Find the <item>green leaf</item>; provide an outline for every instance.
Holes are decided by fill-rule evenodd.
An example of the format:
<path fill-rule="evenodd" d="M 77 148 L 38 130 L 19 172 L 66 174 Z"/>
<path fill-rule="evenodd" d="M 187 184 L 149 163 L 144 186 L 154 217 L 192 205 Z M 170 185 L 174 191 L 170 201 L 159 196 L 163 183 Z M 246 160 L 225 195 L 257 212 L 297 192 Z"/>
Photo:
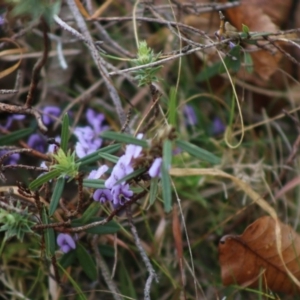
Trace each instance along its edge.
<path fill-rule="evenodd" d="M 68 113 L 66 113 L 63 118 L 62 124 L 61 135 L 61 148 L 66 154 L 67 152 L 67 148 L 69 137 L 69 120 Z"/>
<path fill-rule="evenodd" d="M 171 124 L 174 127 L 176 127 L 176 116 L 177 112 L 176 105 L 176 95 L 177 97 L 176 91 L 177 93 L 176 88 L 172 87 L 171 86 L 168 106 L 169 108 L 168 120 L 170 125 Z"/>
<path fill-rule="evenodd" d="M 54 178 L 58 177 L 60 175 L 60 171 L 58 170 L 53 170 L 49 172 L 45 174 L 44 174 L 32 181 L 29 185 L 29 189 L 32 190 L 36 190 L 38 187 L 51 180 Z"/>
<path fill-rule="evenodd" d="M 225 72 L 225 69 L 222 63 L 220 62 L 218 62 L 208 67 L 209 66 L 204 67 L 201 72 L 197 75 L 196 80 L 201 82 L 206 81 L 215 76 L 219 74 L 221 74 Z"/>
<path fill-rule="evenodd" d="M 85 232 L 93 234 L 105 235 L 106 234 L 113 234 L 119 231 L 120 229 L 120 225 L 114 221 L 111 221 L 103 225 L 99 225 L 85 230 Z M 89 224 L 96 222 L 102 221 L 105 218 L 99 217 L 93 217 L 88 220 L 88 222 L 84 223 L 85 219 L 81 218 L 73 220 L 71 224 L 71 226 L 76 228 L 77 227 Z"/>
<path fill-rule="evenodd" d="M 249 73 L 253 73 L 253 63 L 251 55 L 247 52 L 244 52 L 244 60 L 246 71 Z"/>
<path fill-rule="evenodd" d="M 98 247 L 100 254 L 101 252 L 101 255 L 112 258 L 114 258 L 115 253 L 114 249 L 115 251 L 114 247 L 113 247 L 109 245 L 102 244 Z"/>
<path fill-rule="evenodd" d="M 77 160 L 77 161 L 75 162 L 80 163 L 80 167 L 84 166 L 85 165 L 93 163 L 99 160 L 99 153 L 113 153 L 117 152 L 121 148 L 121 144 L 113 144 L 100 149 L 84 157 Z"/>
<path fill-rule="evenodd" d="M 240 69 L 241 63 L 241 47 L 238 45 L 234 47 L 229 51 L 229 55 L 226 56 L 224 60 L 225 63 L 228 69 L 233 71 L 236 72 Z"/>
<path fill-rule="evenodd" d="M 55 252 L 56 243 L 55 242 L 55 234 L 53 228 L 48 228 L 44 230 L 46 254 L 48 258 L 53 256 Z M 44 225 L 50 224 L 50 221 L 48 217 L 47 212 L 45 207 L 43 207 L 42 214 L 42 220 Z"/>
<path fill-rule="evenodd" d="M 151 181 L 150 187 L 149 200 L 150 205 L 152 205 L 155 201 L 157 199 L 158 183 L 159 178 L 153 178 Z"/>
<path fill-rule="evenodd" d="M 98 153 L 98 156 L 104 159 L 114 163 L 118 163 L 117 162 L 119 159 L 120 158 L 114 155 L 108 154 L 110 153 L 100 152 L 102 153 Z"/>
<path fill-rule="evenodd" d="M 169 169 L 171 165 L 172 153 L 172 142 L 169 140 L 165 140 L 163 146 L 163 161 L 161 170 L 162 174 L 162 193 L 164 204 L 164 209 L 167 213 L 171 211 L 172 205 L 172 204 L 171 182 L 169 173 Z"/>
<path fill-rule="evenodd" d="M 195 145 L 185 141 L 177 140 L 176 143 L 176 145 L 184 151 L 188 152 L 189 154 L 202 160 L 213 164 L 219 164 L 221 161 L 221 159 L 210 152 Z"/>
<path fill-rule="evenodd" d="M 249 34 L 250 30 L 249 32 L 249 27 L 243 24 L 242 25 L 242 32 L 248 34 Z"/>
<path fill-rule="evenodd" d="M 58 266 L 64 274 L 68 279 L 74 288 L 76 292 L 76 296 L 78 296 L 80 300 L 87 300 L 87 299 L 84 294 L 80 287 L 74 279 L 70 276 L 69 272 L 67 272 L 58 262 L 57 264 Z"/>
<path fill-rule="evenodd" d="M 100 137 L 112 140 L 115 140 L 122 143 L 128 144 L 132 144 L 141 146 L 144 148 L 148 148 L 149 146 L 146 140 L 136 138 L 131 135 L 125 134 L 126 133 L 121 133 L 109 131 L 105 131 L 100 134 Z"/>
<path fill-rule="evenodd" d="M 61 178 L 58 179 L 54 188 L 51 199 L 49 209 L 49 216 L 51 217 L 54 213 L 57 208 L 60 199 L 64 188 L 65 183 L 65 179 L 61 177 Z"/>
<path fill-rule="evenodd" d="M 97 179 L 84 179 L 83 182 L 83 186 L 85 187 L 97 189 L 104 189 L 106 188 L 104 182 L 105 184 L 105 180 Z"/>
<path fill-rule="evenodd" d="M 60 265 L 64 268 L 66 268 L 72 265 L 74 262 L 76 258 L 76 252 L 74 251 L 69 251 L 69 252 L 64 254 L 59 261 Z"/>
<path fill-rule="evenodd" d="M 27 129 L 22 129 L 6 135 L 0 137 L 0 146 L 6 146 L 11 144 L 16 141 L 20 141 L 19 140 L 24 138 L 31 134 L 34 130 L 34 128 L 25 128 Z"/>
<path fill-rule="evenodd" d="M 9 1 L 12 2 L 17 2 L 11 13 L 14 15 L 30 15 L 32 20 L 34 21 L 40 18 L 41 17 L 43 17 L 48 24 L 51 25 L 53 21 L 53 16 L 59 12 L 60 8 L 60 1 L 55 1 L 53 4 L 53 1 L 31 0 L 21 0 L 19 1 Z"/>
<path fill-rule="evenodd" d="M 102 205 L 98 202 L 94 201 L 94 202 L 89 205 L 89 206 L 84 212 L 81 218 L 82 223 L 84 224 L 88 223 L 91 219 L 93 217 L 98 213 L 101 208 Z"/>
<path fill-rule="evenodd" d="M 92 258 L 92 254 L 91 256 L 84 247 L 79 243 L 77 243 L 76 250 L 76 255 L 83 270 L 88 277 L 93 281 L 95 281 L 97 278 L 97 273 L 96 264 L 94 260 Z"/>

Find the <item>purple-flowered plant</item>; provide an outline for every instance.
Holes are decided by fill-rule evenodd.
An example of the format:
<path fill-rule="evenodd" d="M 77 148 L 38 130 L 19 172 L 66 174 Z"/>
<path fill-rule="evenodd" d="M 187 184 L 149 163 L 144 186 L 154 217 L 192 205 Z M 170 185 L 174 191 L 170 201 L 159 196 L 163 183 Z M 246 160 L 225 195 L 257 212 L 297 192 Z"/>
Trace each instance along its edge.
<path fill-rule="evenodd" d="M 15 153 L 11 155 L 10 155 L 4 160 L 3 164 L 6 165 L 16 165 L 19 159 L 20 159 L 20 155 L 19 153 Z M 10 151 L 6 150 L 1 150 L 0 153 L 0 157 L 1 157 Z"/>
<path fill-rule="evenodd" d="M 129 200 L 133 196 L 133 192 L 129 189 L 129 184 L 117 184 L 119 185 L 115 185 L 111 190 L 111 191 L 113 198 L 113 204 L 116 209 L 119 206 L 124 205 L 125 202 Z"/>
<path fill-rule="evenodd" d="M 103 126 L 104 116 L 102 113 L 96 113 L 93 109 L 88 109 L 86 113 L 86 117 L 88 122 L 91 126 L 80 127 L 76 127 L 73 134 L 77 137 L 78 141 L 76 144 L 75 149 L 76 155 L 80 158 L 92 153 L 97 150 L 102 146 L 102 139 L 98 136 L 101 132 L 108 129 L 108 126 Z"/>
<path fill-rule="evenodd" d="M 31 148 L 43 153 L 45 152 L 47 145 L 46 139 L 41 135 L 36 133 L 35 133 L 31 135 L 30 135 L 28 139 L 27 143 Z"/>
<path fill-rule="evenodd" d="M 55 106 L 45 106 L 43 109 L 43 123 L 47 126 L 51 125 L 54 121 L 53 117 L 58 117 L 60 115 L 61 111 L 61 109 L 59 107 Z"/>
<path fill-rule="evenodd" d="M 115 208 L 116 208 L 123 204 L 127 201 L 133 196 L 133 192 L 129 189 L 129 185 L 124 181 L 117 184 L 117 182 L 134 171 L 133 165 L 132 164 L 134 160 L 140 156 L 142 151 L 142 147 L 140 146 L 130 144 L 126 146 L 125 154 L 121 156 L 116 164 L 113 169 L 109 178 L 105 182 L 105 189 L 98 189 L 94 192 L 93 196 L 94 200 L 103 203 L 107 202 L 111 202 Z M 88 177 L 90 179 L 95 179 L 99 178 L 107 171 L 108 167 L 104 165 L 97 170 L 91 172 Z M 138 133 L 137 138 L 142 139 L 143 135 Z"/>
<path fill-rule="evenodd" d="M 213 135 L 217 135 L 222 133 L 224 132 L 226 128 L 225 126 L 219 117 L 215 117 L 213 120 L 212 125 L 212 133 Z"/>
<path fill-rule="evenodd" d="M 94 191 L 93 198 L 94 200 L 103 204 L 104 203 L 109 202 L 113 200 L 113 196 L 111 190 L 107 189 L 98 189 Z"/>
<path fill-rule="evenodd" d="M 75 239 L 69 234 L 65 233 L 59 233 L 57 237 L 57 243 L 60 248 L 61 251 L 65 253 L 67 253 L 70 251 L 75 249 L 76 247 Z"/>
<path fill-rule="evenodd" d="M 24 119 L 25 117 L 25 115 L 17 114 L 13 114 L 9 116 L 8 117 L 6 121 L 6 124 L 5 125 L 1 125 L 0 123 L 0 128 L 7 129 L 9 129 L 11 126 L 14 120 L 19 121 Z"/>
<path fill-rule="evenodd" d="M 155 159 L 154 160 L 148 172 L 150 177 L 154 178 L 155 177 L 161 177 L 161 173 L 162 159 L 161 157 Z"/>
<path fill-rule="evenodd" d="M 190 105 L 189 106 L 188 104 L 184 106 L 184 110 L 185 121 L 187 125 L 194 126 L 196 125 L 198 121 L 197 118 L 194 108 Z"/>

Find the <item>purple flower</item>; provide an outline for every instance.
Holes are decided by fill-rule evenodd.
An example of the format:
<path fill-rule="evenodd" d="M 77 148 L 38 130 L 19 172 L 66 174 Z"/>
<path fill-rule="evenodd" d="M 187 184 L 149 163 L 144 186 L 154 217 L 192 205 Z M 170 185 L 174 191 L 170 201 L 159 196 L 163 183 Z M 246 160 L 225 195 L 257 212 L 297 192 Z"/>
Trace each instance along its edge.
<path fill-rule="evenodd" d="M 0 15 L 0 26 L 4 25 L 6 22 L 4 14 Z"/>
<path fill-rule="evenodd" d="M 102 124 L 105 118 L 102 113 L 96 113 L 93 109 L 88 109 L 86 113 L 87 122 L 91 125 L 90 126 L 80 127 L 75 128 L 74 133 L 78 140 L 75 147 L 75 151 L 78 157 L 81 158 L 98 150 L 102 145 L 102 139 L 98 136 L 101 132 L 108 129 L 108 126 L 103 126 Z"/>
<path fill-rule="evenodd" d="M 28 145 L 32 148 L 40 152 L 44 153 L 46 149 L 46 141 L 44 137 L 39 134 L 32 134 L 29 138 L 27 142 Z"/>
<path fill-rule="evenodd" d="M 149 173 L 150 177 L 154 178 L 155 177 L 160 177 L 161 175 L 162 158 L 156 158 L 153 162 L 150 168 L 149 169 Z"/>
<path fill-rule="evenodd" d="M 186 124 L 191 126 L 195 126 L 197 123 L 198 122 L 196 114 L 194 108 L 190 105 L 185 105 L 184 108 L 184 113 L 186 120 Z"/>
<path fill-rule="evenodd" d="M 124 153 L 119 159 L 117 163 L 114 167 L 110 176 L 105 182 L 105 187 L 111 189 L 115 184 L 119 180 L 133 172 L 134 169 L 133 168 L 130 164 L 130 160 L 128 160 L 128 155 L 127 157 Z M 125 182 L 120 183 L 123 184 L 125 184 Z"/>
<path fill-rule="evenodd" d="M 237 45 L 233 43 L 234 42 L 229 41 L 229 48 L 232 49 Z"/>
<path fill-rule="evenodd" d="M 43 123 L 47 126 L 51 125 L 53 122 L 53 117 L 58 117 L 60 115 L 61 111 L 59 107 L 53 106 L 45 106 L 43 109 Z"/>
<path fill-rule="evenodd" d="M 16 165 L 17 163 L 20 158 L 20 154 L 19 153 L 15 153 L 11 155 L 6 158 L 3 163 L 5 165 Z M 1 150 L 0 153 L 0 158 L 4 155 L 10 151 L 6 150 Z"/>
<path fill-rule="evenodd" d="M 222 133 L 224 132 L 226 128 L 225 126 L 219 117 L 215 117 L 213 120 L 212 125 L 212 133 L 213 135 L 217 135 Z"/>
<path fill-rule="evenodd" d="M 88 179 L 98 179 L 108 170 L 108 166 L 104 165 L 102 165 L 102 166 L 97 169 L 99 170 L 92 170 L 87 178 Z"/>
<path fill-rule="evenodd" d="M 19 121 L 24 119 L 25 117 L 25 115 L 17 114 L 13 114 L 11 115 L 7 118 L 6 123 L 4 126 L 0 125 L 0 128 L 9 129 L 11 126 L 14 120 L 15 120 Z"/>
<path fill-rule="evenodd" d="M 113 196 L 110 190 L 108 189 L 97 189 L 94 193 L 93 195 L 93 199 L 96 201 L 100 201 L 98 202 L 103 203 L 114 200 L 113 199 Z"/>
<path fill-rule="evenodd" d="M 125 185 L 120 184 L 115 186 L 114 186 L 111 191 L 111 193 L 113 197 L 113 204 L 116 208 L 118 205 L 122 205 L 132 197 L 133 193 L 129 188 L 129 184 L 125 184 Z"/>
<path fill-rule="evenodd" d="M 47 152 L 50 153 L 54 153 L 57 149 L 58 146 L 57 145 L 53 143 L 54 144 L 50 144 L 48 147 Z M 59 145 L 61 141 L 61 140 L 60 136 L 56 136 L 58 137 L 55 137 L 55 143 L 56 141 Z"/>
<path fill-rule="evenodd" d="M 97 199 L 99 199 L 99 194 L 102 198 L 103 196 L 102 201 L 112 201 L 115 208 L 117 208 L 122 205 L 133 196 L 133 192 L 129 189 L 129 185 L 124 181 L 116 185 L 117 182 L 134 171 L 132 164 L 133 160 L 139 157 L 142 151 L 142 147 L 140 146 L 130 144 L 126 146 L 125 154 L 121 156 L 118 161 L 114 167 L 110 176 L 105 182 L 105 195 L 103 190 L 97 193 Z M 141 139 L 143 136 L 143 134 L 138 134 L 136 138 Z M 108 194 L 108 190 L 111 193 L 111 194 Z M 111 195 L 113 196 L 111 200 Z"/>
<path fill-rule="evenodd" d="M 75 150 L 78 157 L 81 158 L 91 153 L 92 153 L 101 147 L 102 143 L 102 139 L 98 137 L 94 130 L 91 127 L 87 126 L 85 127 L 79 127 L 75 128 L 74 133 L 79 141 L 76 143 Z"/>
<path fill-rule="evenodd" d="M 59 233 L 57 237 L 57 243 L 60 248 L 62 252 L 67 253 L 71 250 L 76 248 L 76 244 L 74 239 L 71 236 L 71 235 L 64 233 Z"/>
<path fill-rule="evenodd" d="M 108 126 L 102 126 L 103 121 L 104 123 L 105 118 L 104 114 L 95 112 L 94 110 L 89 108 L 86 112 L 86 117 L 87 121 L 92 127 L 95 133 L 99 134 L 100 133 L 103 131 L 108 129 Z"/>

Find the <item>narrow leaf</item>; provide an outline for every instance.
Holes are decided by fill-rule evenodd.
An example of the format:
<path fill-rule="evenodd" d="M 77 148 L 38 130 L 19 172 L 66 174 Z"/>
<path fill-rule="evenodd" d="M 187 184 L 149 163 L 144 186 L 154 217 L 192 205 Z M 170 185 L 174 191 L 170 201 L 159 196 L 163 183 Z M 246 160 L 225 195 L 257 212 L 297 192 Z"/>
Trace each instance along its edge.
<path fill-rule="evenodd" d="M 121 147 L 121 145 L 119 144 L 114 144 L 100 149 L 84 157 L 77 160 L 77 161 L 75 162 L 80 163 L 80 167 L 81 167 L 85 165 L 93 163 L 99 160 L 99 153 L 114 153 L 118 151 Z"/>
<path fill-rule="evenodd" d="M 29 184 L 29 189 L 32 190 L 36 190 L 38 187 L 51 180 L 54 178 L 58 177 L 60 175 L 60 171 L 58 170 L 53 170 L 49 172 L 40 176 L 34 180 Z"/>
<path fill-rule="evenodd" d="M 248 35 L 249 31 L 249 27 L 244 24 L 242 24 L 242 32 L 247 33 Z"/>
<path fill-rule="evenodd" d="M 63 118 L 62 124 L 61 135 L 61 148 L 65 153 L 67 152 L 67 148 L 69 137 L 69 120 L 68 113 L 66 113 Z"/>
<path fill-rule="evenodd" d="M 250 54 L 246 52 L 244 52 L 244 60 L 246 71 L 249 73 L 253 73 L 253 63 L 252 58 Z"/>
<path fill-rule="evenodd" d="M 154 178 L 151 180 L 149 198 L 150 205 L 152 205 L 155 201 L 157 199 L 158 183 L 159 178 Z"/>
<path fill-rule="evenodd" d="M 88 277 L 93 281 L 97 279 L 97 271 L 95 262 L 92 258 L 92 257 L 83 246 L 79 243 L 77 243 L 76 250 L 76 255 L 83 270 Z"/>
<path fill-rule="evenodd" d="M 120 225 L 114 221 L 111 221 L 106 224 L 96 226 L 85 230 L 85 232 L 93 234 L 105 235 L 106 234 L 113 234 L 119 231 L 120 229 Z M 77 227 L 89 224 L 96 222 L 102 221 L 104 219 L 101 217 L 91 217 L 86 224 L 84 221 L 86 220 L 84 218 L 80 218 L 72 221 L 72 227 Z"/>
<path fill-rule="evenodd" d="M 84 179 L 83 182 L 83 186 L 86 187 L 97 189 L 104 189 L 106 188 L 104 184 L 105 182 L 105 180 L 97 179 Z"/>
<path fill-rule="evenodd" d="M 170 124 L 174 127 L 176 127 L 176 116 L 177 112 L 176 107 L 176 90 L 173 86 L 170 91 L 170 93 L 168 105 L 169 109 L 168 120 Z"/>
<path fill-rule="evenodd" d="M 66 268 L 72 265 L 74 262 L 76 258 L 76 253 L 75 251 L 71 251 L 69 252 L 64 254 L 59 261 L 59 262 L 63 268 Z"/>
<path fill-rule="evenodd" d="M 94 202 L 89 205 L 89 206 L 84 212 L 81 218 L 82 223 L 85 224 L 90 221 L 92 217 L 94 217 L 101 208 L 101 204 L 98 202 L 94 201 Z"/>
<path fill-rule="evenodd" d="M 65 183 L 65 179 L 62 177 L 58 179 L 54 188 L 54 190 L 51 199 L 49 209 L 49 216 L 51 217 L 54 213 L 57 208 L 60 199 L 64 188 Z"/>
<path fill-rule="evenodd" d="M 206 150 L 203 149 L 195 145 L 185 141 L 180 140 L 176 140 L 176 145 L 184 151 L 188 152 L 189 154 L 202 160 L 214 164 L 219 164 L 221 161 L 221 159 Z"/>
<path fill-rule="evenodd" d="M 116 156 L 105 152 L 100 152 L 102 153 L 98 153 L 98 156 L 104 159 L 114 163 L 118 163 L 117 162 L 119 159 L 120 158 Z"/>
<path fill-rule="evenodd" d="M 17 141 L 26 137 L 33 132 L 34 128 L 25 128 L 27 129 L 22 129 L 6 135 L 0 137 L 0 146 L 6 146 L 11 144 L 16 141 Z"/>
<path fill-rule="evenodd" d="M 170 140 L 165 140 L 163 146 L 163 162 L 161 170 L 162 172 L 162 193 L 164 204 L 164 208 L 167 213 L 170 212 L 172 204 L 171 182 L 170 180 L 169 169 L 171 165 L 172 153 L 172 144 Z"/>
<path fill-rule="evenodd" d="M 45 242 L 46 254 L 48 258 L 52 257 L 54 255 L 55 251 L 56 244 L 55 241 L 55 234 L 53 228 L 46 228 L 44 232 Z M 48 217 L 47 212 L 45 207 L 43 207 L 42 214 L 42 220 L 44 225 L 50 224 L 50 221 Z"/>
<path fill-rule="evenodd" d="M 138 139 L 130 135 L 123 133 L 114 132 L 110 131 L 105 131 L 100 134 L 100 135 L 103 139 L 104 138 L 112 140 L 115 140 L 122 143 L 128 144 L 132 144 L 141 146 L 144 148 L 148 148 L 149 146 L 146 140 Z"/>
<path fill-rule="evenodd" d="M 57 264 L 58 266 L 64 274 L 68 279 L 73 286 L 77 294 L 75 295 L 79 297 L 79 300 L 87 300 L 87 299 L 80 287 L 77 283 L 72 277 L 73 276 L 70 276 L 69 272 L 67 272 L 58 262 Z"/>

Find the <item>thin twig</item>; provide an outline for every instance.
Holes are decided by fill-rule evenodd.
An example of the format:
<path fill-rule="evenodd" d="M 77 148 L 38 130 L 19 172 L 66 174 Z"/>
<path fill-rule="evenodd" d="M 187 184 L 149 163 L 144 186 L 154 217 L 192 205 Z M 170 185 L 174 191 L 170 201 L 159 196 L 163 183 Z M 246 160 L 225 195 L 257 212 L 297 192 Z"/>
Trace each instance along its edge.
<path fill-rule="evenodd" d="M 68 228 L 64 230 L 64 232 L 73 233 L 81 232 L 94 227 L 107 224 L 110 221 L 119 213 L 126 209 L 129 206 L 136 202 L 147 194 L 148 192 L 147 187 L 145 190 L 140 193 L 137 194 L 132 197 L 131 200 L 127 201 L 124 205 L 113 211 L 108 217 L 103 220 L 95 222 L 81 226 L 76 227 L 72 228 Z"/>
<path fill-rule="evenodd" d="M 18 90 L 5 90 L 1 89 L 0 92 L 0 94 L 6 94 L 4 95 L 9 94 L 14 94 L 18 93 Z"/>
<path fill-rule="evenodd" d="M 126 121 L 126 116 L 122 107 L 121 101 L 117 91 L 113 85 L 111 81 L 110 76 L 108 72 L 103 63 L 103 58 L 99 54 L 99 52 L 96 47 L 89 32 L 85 22 L 74 1 L 72 0 L 67 0 L 68 5 L 75 19 L 78 26 L 86 40 L 88 48 L 89 48 L 94 61 L 98 69 L 100 74 L 104 80 L 107 88 L 115 107 L 121 124 L 124 124 Z"/>
<path fill-rule="evenodd" d="M 39 80 L 39 75 L 42 68 L 45 64 L 47 60 L 49 47 L 48 28 L 48 26 L 46 22 L 43 18 L 41 18 L 41 22 L 43 27 L 44 47 L 43 55 L 36 63 L 33 69 L 33 70 L 29 91 L 26 98 L 25 107 L 29 109 L 32 105 L 33 97 L 37 87 L 37 84 Z"/>
<path fill-rule="evenodd" d="M 37 122 L 38 127 L 42 133 L 46 133 L 48 129 L 47 128 L 43 123 L 41 114 L 36 110 L 33 108 L 29 107 L 12 105 L 0 102 L 0 111 L 6 112 L 14 114 L 25 114 L 34 116 Z"/>
<path fill-rule="evenodd" d="M 135 241 L 135 245 L 136 245 L 149 273 L 149 275 L 145 285 L 144 292 L 144 298 L 145 300 L 149 300 L 151 299 L 150 294 L 151 285 L 154 278 L 157 283 L 158 281 L 158 277 L 146 253 L 143 247 L 142 247 L 140 239 L 138 235 L 137 230 L 135 226 L 132 221 L 132 214 L 130 208 L 131 207 L 127 207 L 126 211 L 128 219 L 129 224 Z"/>
<path fill-rule="evenodd" d="M 120 295 L 120 293 L 116 284 L 111 278 L 110 272 L 105 261 L 101 255 L 99 251 L 98 242 L 99 236 L 95 234 L 92 240 L 92 245 L 94 252 L 96 256 L 96 260 L 98 268 L 100 271 L 109 289 L 112 293 L 112 297 L 116 300 L 121 300 L 122 298 Z"/>

